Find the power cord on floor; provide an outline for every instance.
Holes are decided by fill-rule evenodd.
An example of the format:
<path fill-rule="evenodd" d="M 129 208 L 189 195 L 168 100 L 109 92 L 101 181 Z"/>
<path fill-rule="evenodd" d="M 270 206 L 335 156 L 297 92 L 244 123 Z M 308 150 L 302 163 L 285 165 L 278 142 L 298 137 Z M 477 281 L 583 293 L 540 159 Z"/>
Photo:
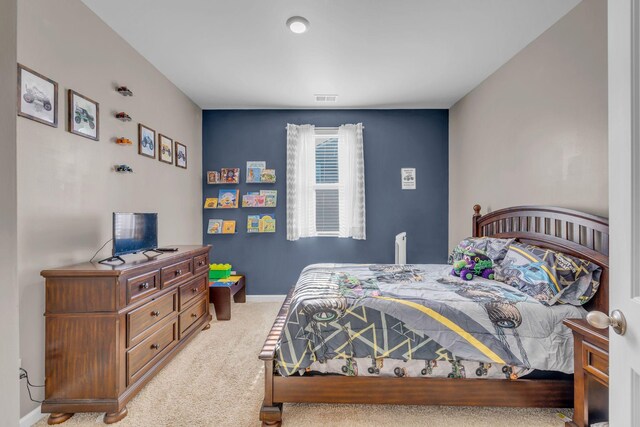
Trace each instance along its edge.
<path fill-rule="evenodd" d="M 31 384 L 30 379 L 29 381 L 28 373 L 25 369 L 21 368 L 19 368 L 20 374 L 19 378 L 22 379 L 26 379 L 26 385 L 30 400 L 37 403 L 41 403 L 44 401 L 33 399 L 31 391 L 31 387 L 44 387 L 44 385 L 35 385 Z"/>

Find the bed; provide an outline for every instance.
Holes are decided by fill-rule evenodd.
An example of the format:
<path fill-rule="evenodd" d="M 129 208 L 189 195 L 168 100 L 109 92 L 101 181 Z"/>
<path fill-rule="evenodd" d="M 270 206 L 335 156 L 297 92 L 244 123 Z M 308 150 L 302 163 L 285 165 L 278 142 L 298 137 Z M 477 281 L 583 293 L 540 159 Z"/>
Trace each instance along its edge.
<path fill-rule="evenodd" d="M 469 304 L 459 286 L 450 287 L 442 266 L 412 266 L 403 269 L 397 266 L 316 265 L 304 270 L 298 285 L 287 296 L 259 356 L 265 363 L 265 391 L 260 416 L 263 425 L 279 425 L 282 421 L 282 403 L 296 402 L 536 407 L 572 407 L 574 384 L 570 375 L 530 375 L 530 370 L 513 371 L 512 366 L 536 366 L 536 372 L 567 372 L 571 370 L 566 352 L 571 350 L 570 332 L 562 329 L 558 318 L 583 317 L 586 309 L 608 312 L 608 220 L 599 217 L 561 208 L 534 206 L 511 207 L 482 215 L 476 204 L 472 221 L 472 237 L 513 238 L 520 242 L 554 250 L 589 261 L 601 268 L 599 289 L 584 308 L 561 306 L 548 312 L 557 319 L 548 320 L 540 316 L 536 304 L 528 303 L 516 291 L 488 280 L 474 279 L 474 287 L 504 299 L 501 322 L 516 322 L 521 336 L 498 334 L 499 328 L 491 329 L 491 308 L 488 304 Z M 339 339 L 340 330 L 327 330 L 325 326 L 334 320 L 332 312 L 345 313 L 344 288 L 350 300 L 366 301 L 368 313 L 350 309 L 350 323 L 366 317 L 362 332 L 368 324 L 375 330 L 382 329 L 378 323 L 401 320 L 395 330 L 398 337 L 385 337 L 388 341 L 375 346 L 397 351 L 383 354 L 395 362 L 383 367 L 376 357 L 367 357 L 367 340 Z M 310 291 L 328 294 L 331 310 L 324 309 L 306 313 L 300 318 L 309 321 L 301 325 L 296 312 L 304 293 Z M 445 342 L 462 363 L 448 366 L 437 375 L 428 361 L 435 359 L 431 353 L 442 355 L 443 348 L 432 344 L 433 334 L 437 343 Z M 422 336 L 412 328 L 412 319 L 417 311 L 436 325 Z M 324 334 L 319 347 L 311 348 L 312 358 L 305 354 L 305 334 Z M 321 279 L 326 274 L 339 275 L 344 284 L 338 293 Z M 394 287 L 393 280 L 380 286 L 380 278 L 401 274 L 407 282 L 401 287 Z M 554 337 L 543 345 L 535 340 L 536 334 Z M 390 314 L 388 318 L 373 319 L 379 312 Z M 481 360 L 492 363 L 467 362 L 462 359 Z M 368 281 L 368 275 L 375 275 L 378 280 Z M 309 283 L 308 290 L 303 287 L 306 279 Z M 503 309 L 513 310 L 517 303 L 516 314 Z M 551 355 L 541 359 L 539 353 Z M 537 345 L 542 351 L 532 351 Z M 487 370 L 496 374 L 487 376 Z"/>

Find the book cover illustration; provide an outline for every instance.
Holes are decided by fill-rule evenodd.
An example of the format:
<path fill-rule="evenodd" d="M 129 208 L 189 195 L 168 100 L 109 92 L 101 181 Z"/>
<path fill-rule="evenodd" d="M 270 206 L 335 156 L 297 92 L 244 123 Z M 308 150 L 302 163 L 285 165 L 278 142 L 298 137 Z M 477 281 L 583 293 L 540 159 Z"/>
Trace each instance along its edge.
<path fill-rule="evenodd" d="M 261 190 L 260 193 L 261 195 L 265 196 L 265 207 L 276 207 L 277 203 L 277 190 Z"/>
<path fill-rule="evenodd" d="M 223 224 L 223 220 L 221 219 L 209 219 L 207 231 L 208 234 L 221 234 L 222 232 Z"/>
<path fill-rule="evenodd" d="M 242 202 L 242 207 L 265 207 L 265 197 L 264 195 L 254 194 L 245 194 L 247 195 L 243 195 Z"/>
<path fill-rule="evenodd" d="M 259 231 L 259 225 L 260 215 L 249 215 L 247 218 L 247 232 L 250 233 L 258 233 Z"/>
<path fill-rule="evenodd" d="M 261 182 L 261 176 L 263 169 L 259 168 L 248 168 L 247 177 L 247 182 L 250 183 L 257 183 Z"/>
<path fill-rule="evenodd" d="M 247 182 L 260 182 L 261 171 L 266 168 L 266 161 L 247 161 Z"/>
<path fill-rule="evenodd" d="M 239 189 L 220 189 L 218 199 L 218 208 L 238 208 Z"/>
<path fill-rule="evenodd" d="M 227 183 L 234 184 L 238 184 L 240 180 L 240 169 L 238 168 L 222 168 L 221 171 L 221 178 L 222 182 Z"/>
<path fill-rule="evenodd" d="M 206 198 L 204 206 L 205 209 L 213 209 L 217 208 L 218 204 L 218 199 L 216 198 Z"/>
<path fill-rule="evenodd" d="M 236 230 L 236 221 L 234 220 L 224 220 L 222 226 L 222 233 L 225 234 L 235 234 Z"/>
<path fill-rule="evenodd" d="M 220 173 L 217 171 L 208 171 L 207 174 L 207 183 L 210 184 L 216 184 L 220 182 Z"/>
<path fill-rule="evenodd" d="M 276 227 L 275 215 L 271 214 L 261 214 L 259 221 L 259 233 L 275 233 Z"/>
<path fill-rule="evenodd" d="M 263 169 L 261 175 L 261 182 L 266 183 L 275 183 L 276 181 L 275 169 Z"/>

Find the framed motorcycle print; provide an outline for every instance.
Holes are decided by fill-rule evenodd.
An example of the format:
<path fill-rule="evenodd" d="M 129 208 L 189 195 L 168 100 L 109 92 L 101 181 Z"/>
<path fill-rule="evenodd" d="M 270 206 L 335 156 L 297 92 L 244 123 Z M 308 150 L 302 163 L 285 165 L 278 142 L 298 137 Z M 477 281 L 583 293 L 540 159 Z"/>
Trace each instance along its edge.
<path fill-rule="evenodd" d="M 156 134 L 155 130 L 147 127 L 140 123 L 139 122 L 138 133 L 139 138 L 138 147 L 138 153 L 141 155 L 152 158 L 156 158 Z"/>
<path fill-rule="evenodd" d="M 175 166 L 187 169 L 187 147 L 184 145 L 176 141 L 175 144 Z"/>
<path fill-rule="evenodd" d="M 159 133 L 159 160 L 169 164 L 173 164 L 173 140 Z"/>
<path fill-rule="evenodd" d="M 56 128 L 58 124 L 58 83 L 18 63 L 17 84 L 18 97 L 17 102 L 18 116 L 24 117 Z"/>
<path fill-rule="evenodd" d="M 70 89 L 68 91 L 68 129 L 71 133 L 97 141 L 99 140 L 99 104 L 92 100 Z"/>

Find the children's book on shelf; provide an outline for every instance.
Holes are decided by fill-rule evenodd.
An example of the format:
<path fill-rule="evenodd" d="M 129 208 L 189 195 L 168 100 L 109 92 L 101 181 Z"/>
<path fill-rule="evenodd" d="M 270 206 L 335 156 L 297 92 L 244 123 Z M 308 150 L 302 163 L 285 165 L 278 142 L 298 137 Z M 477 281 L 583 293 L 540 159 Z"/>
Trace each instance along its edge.
<path fill-rule="evenodd" d="M 205 209 L 213 209 L 217 208 L 218 204 L 218 199 L 216 198 L 206 198 L 204 206 Z"/>
<path fill-rule="evenodd" d="M 265 196 L 265 207 L 276 207 L 277 203 L 277 190 L 261 190 L 259 194 Z"/>
<path fill-rule="evenodd" d="M 236 231 L 236 221 L 234 220 L 224 220 L 222 226 L 222 233 L 225 234 L 234 234 Z"/>
<path fill-rule="evenodd" d="M 247 177 L 247 182 L 250 183 L 257 183 L 261 182 L 261 174 L 263 169 L 259 168 L 248 168 Z"/>
<path fill-rule="evenodd" d="M 246 179 L 248 183 L 260 182 L 261 174 L 262 170 L 266 168 L 266 161 L 247 161 L 247 170 L 246 168 L 247 178 Z"/>
<path fill-rule="evenodd" d="M 265 197 L 264 195 L 256 194 L 245 194 L 242 198 L 242 207 L 265 207 Z"/>
<path fill-rule="evenodd" d="M 259 182 L 266 183 L 275 183 L 276 181 L 275 169 L 263 169 L 261 175 L 261 181 Z"/>
<path fill-rule="evenodd" d="M 222 232 L 223 224 L 223 220 L 221 219 L 209 219 L 207 231 L 208 234 L 221 234 Z"/>
<path fill-rule="evenodd" d="M 222 168 L 221 171 L 221 178 L 222 182 L 232 184 L 238 184 L 240 181 L 240 169 L 238 168 Z"/>
<path fill-rule="evenodd" d="M 260 215 L 249 215 L 247 218 L 247 232 L 250 233 L 258 233 L 259 231 L 259 225 Z"/>
<path fill-rule="evenodd" d="M 249 215 L 247 218 L 247 233 L 274 233 L 276 228 L 275 215 L 271 214 L 260 214 L 258 215 Z"/>
<path fill-rule="evenodd" d="M 220 189 L 218 199 L 218 208 L 238 208 L 239 189 Z"/>
<path fill-rule="evenodd" d="M 259 232 L 264 233 L 275 233 L 276 225 L 275 219 L 275 215 L 271 214 L 261 214 L 259 222 Z"/>
<path fill-rule="evenodd" d="M 207 174 L 207 183 L 210 184 L 215 184 L 220 183 L 220 173 L 217 171 L 208 171 Z"/>

